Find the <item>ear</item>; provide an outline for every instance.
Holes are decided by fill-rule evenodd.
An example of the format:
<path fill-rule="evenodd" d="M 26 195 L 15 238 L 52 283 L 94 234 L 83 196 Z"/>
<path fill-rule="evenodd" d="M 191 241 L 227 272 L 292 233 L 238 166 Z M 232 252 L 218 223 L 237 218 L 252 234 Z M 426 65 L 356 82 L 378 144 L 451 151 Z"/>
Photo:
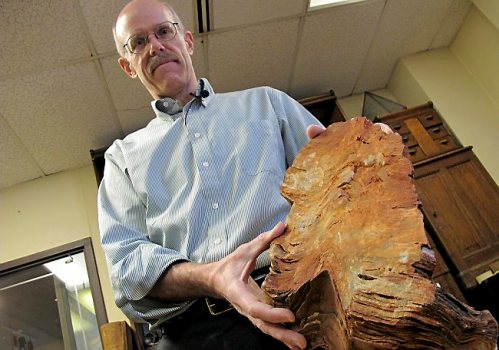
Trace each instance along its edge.
<path fill-rule="evenodd" d="M 137 76 L 136 72 L 128 60 L 123 57 L 118 58 L 118 62 L 120 66 L 125 73 L 132 78 L 136 78 Z"/>
<path fill-rule="evenodd" d="M 185 41 L 188 53 L 191 55 L 194 53 L 194 42 L 193 35 L 190 31 L 186 31 L 184 34 L 184 41 Z"/>

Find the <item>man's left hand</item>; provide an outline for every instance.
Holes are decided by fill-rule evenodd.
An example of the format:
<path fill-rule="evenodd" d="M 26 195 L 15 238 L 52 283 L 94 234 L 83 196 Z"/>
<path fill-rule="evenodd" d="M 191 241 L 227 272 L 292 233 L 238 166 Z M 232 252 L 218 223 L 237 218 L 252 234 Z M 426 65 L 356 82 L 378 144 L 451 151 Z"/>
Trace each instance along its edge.
<path fill-rule="evenodd" d="M 312 139 L 323 133 L 326 129 L 322 126 L 318 125 L 310 125 L 309 127 L 308 125 L 306 132 L 309 139 Z M 387 125 L 383 123 L 374 123 L 374 125 L 380 127 L 382 131 L 386 134 L 394 133 L 393 132 L 393 130 Z"/>

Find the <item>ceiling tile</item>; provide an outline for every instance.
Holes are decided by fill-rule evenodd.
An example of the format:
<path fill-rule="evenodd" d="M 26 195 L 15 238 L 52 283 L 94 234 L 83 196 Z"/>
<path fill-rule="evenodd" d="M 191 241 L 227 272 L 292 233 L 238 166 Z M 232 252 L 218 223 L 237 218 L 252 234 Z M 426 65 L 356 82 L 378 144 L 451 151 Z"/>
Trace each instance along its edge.
<path fill-rule="evenodd" d="M 371 90 L 385 87 L 392 72 L 399 58 L 417 52 L 427 50 L 440 27 L 441 22 L 445 17 L 450 5 L 453 0 L 417 0 L 387 0 L 378 28 L 374 28 L 376 34 L 353 93 L 359 93 L 367 90 Z"/>
<path fill-rule="evenodd" d="M 292 58 L 295 50 L 298 25 L 298 19 L 292 19 L 253 26 L 231 31 L 218 33 L 214 32 L 210 34 L 208 42 L 209 48 L 209 70 L 210 80 L 216 91 L 225 91 L 242 89 L 256 86 L 267 85 L 283 90 L 287 90 L 289 77 L 291 73 Z"/>
<path fill-rule="evenodd" d="M 132 110 L 148 106 L 152 96 L 149 93 L 143 86 L 138 78 L 132 79 L 121 69 L 118 63 L 118 55 L 102 58 L 100 60 L 102 67 L 114 105 L 118 111 Z"/>
<path fill-rule="evenodd" d="M 346 6 L 337 6 L 326 10 L 314 12 L 306 16 L 294 73 L 291 94 L 297 98 L 311 96 L 327 92 L 333 88 L 337 96 L 349 95 L 352 91 L 355 81 L 361 68 L 374 34 L 374 30 L 384 5 L 384 1 L 376 1 L 364 2 Z"/>
<path fill-rule="evenodd" d="M 3 164 L 0 168 L 0 190 L 15 184 L 43 176 L 43 174 L 32 159 L 20 145 L 16 141 L 15 136 L 10 133 L 10 129 L 4 119 L 0 117 L 0 149 L 2 150 L 0 153 L 0 164 Z"/>
<path fill-rule="evenodd" d="M 2 49 L 0 55 L 0 188 L 49 173 L 90 164 L 88 149 L 106 146 L 115 139 L 145 125 L 153 116 L 149 103 L 151 98 L 139 81 L 127 78 L 117 64 L 111 28 L 119 11 L 129 0 L 0 0 L 0 25 Z M 385 86 L 399 57 L 430 48 L 445 46 L 452 40 L 470 8 L 470 0 L 369 0 L 306 13 L 307 0 L 209 0 L 215 31 L 195 35 L 195 51 L 193 61 L 198 77 L 208 77 L 218 92 L 264 85 L 274 86 L 296 97 L 310 96 L 333 89 L 339 97 Z M 189 29 L 197 27 L 196 0 L 170 0 Z M 97 49 L 98 57 L 91 57 L 91 47 Z M 28 29 L 31 35 L 21 37 Z"/>
<path fill-rule="evenodd" d="M 173 7 L 181 19 L 186 29 L 194 33 L 195 29 L 195 24 L 197 21 L 197 14 L 196 9 L 194 5 L 196 1 L 176 0 L 168 0 L 169 4 Z"/>
<path fill-rule="evenodd" d="M 192 62 L 195 69 L 196 75 L 199 78 L 204 77 L 208 77 L 209 71 L 208 73 L 208 68 L 206 63 L 207 57 L 206 52 L 208 48 L 208 45 L 206 41 L 206 37 L 202 35 L 198 36 L 200 37 L 195 37 L 194 53 L 192 57 Z"/>
<path fill-rule="evenodd" d="M 2 48 L 0 52 L 0 76 L 12 76 L 18 74 L 40 70 L 81 58 L 90 57 L 90 50 L 84 39 L 84 35 L 75 6 L 75 2 L 64 0 L 47 0 L 41 1 L 19 0 L 2 0 L 0 4 L 0 28 Z"/>
<path fill-rule="evenodd" d="M 307 1 L 301 0 L 275 0 L 271 1 L 265 0 L 254 0 L 250 1 L 244 0 L 213 0 L 213 14 L 214 30 L 218 29 L 235 26 L 257 23 L 268 20 L 281 18 L 302 13 L 306 8 Z"/>
<path fill-rule="evenodd" d="M 118 64 L 118 55 L 100 59 L 113 103 L 116 108 L 119 121 L 125 135 L 146 125 L 147 123 L 154 115 L 150 105 L 152 98 L 148 91 L 144 88 L 139 79 L 133 79 L 127 76 L 121 69 Z M 145 112 L 147 109 L 148 113 Z"/>
<path fill-rule="evenodd" d="M 111 1 L 93 0 L 79 0 L 79 4 L 96 50 L 100 54 L 112 51 L 116 51 L 112 32 L 112 28 L 120 11 L 129 0 L 115 0 Z"/>
<path fill-rule="evenodd" d="M 116 50 L 112 33 L 112 28 L 120 11 L 129 0 L 115 0 L 111 1 L 93 0 L 79 0 L 86 23 L 87 22 L 88 28 L 96 49 L 98 53 L 104 53 Z M 181 18 L 186 28 L 194 28 L 194 19 L 195 15 L 193 7 L 193 1 L 177 0 L 170 0 L 169 2 Z"/>
<path fill-rule="evenodd" d="M 139 108 L 134 110 L 128 110 L 118 111 L 118 116 L 120 121 L 123 126 L 124 135 L 127 135 L 146 126 L 155 116 L 151 106 Z"/>
<path fill-rule="evenodd" d="M 470 10 L 471 6 L 471 0 L 453 0 L 445 17 L 441 23 L 439 31 L 436 34 L 430 46 L 431 49 L 445 47 L 449 46 L 452 42 Z"/>
<path fill-rule="evenodd" d="M 94 62 L 73 65 L 55 70 L 42 72 L 38 74 L 25 76 L 21 78 L 0 81 L 0 112 L 35 160 L 46 174 L 79 167 L 90 164 L 89 149 L 101 147 L 110 143 L 113 139 L 122 135 L 115 113 L 110 109 L 111 105 L 102 80 L 98 75 Z"/>

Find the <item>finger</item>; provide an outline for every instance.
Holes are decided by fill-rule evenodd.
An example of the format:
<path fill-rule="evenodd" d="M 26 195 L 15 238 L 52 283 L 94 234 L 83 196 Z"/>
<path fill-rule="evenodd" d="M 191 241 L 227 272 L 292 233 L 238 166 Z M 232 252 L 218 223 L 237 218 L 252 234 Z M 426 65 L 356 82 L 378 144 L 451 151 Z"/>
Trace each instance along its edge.
<path fill-rule="evenodd" d="M 374 125 L 380 127 L 381 129 L 385 134 L 389 134 L 393 133 L 393 131 L 390 126 L 386 125 L 388 124 L 380 123 L 374 123 Z"/>
<path fill-rule="evenodd" d="M 252 317 L 274 323 L 289 323 L 295 321 L 295 316 L 291 310 L 284 308 L 273 307 L 272 304 L 263 290 L 258 286 L 254 280 L 250 277 L 247 284 L 242 288 L 240 288 L 230 301 L 234 307 L 238 310 L 238 312 L 248 317 Z"/>
<path fill-rule="evenodd" d="M 312 139 L 316 137 L 322 133 L 326 129 L 322 126 L 318 125 L 311 125 L 307 127 L 306 132 L 309 139 Z"/>
<path fill-rule="evenodd" d="M 285 227 L 284 223 L 278 222 L 271 230 L 266 232 L 262 233 L 254 239 L 246 244 L 245 247 L 252 256 L 256 257 L 269 248 L 271 242 L 276 238 L 284 233 Z"/>
<path fill-rule="evenodd" d="M 284 223 L 280 221 L 272 228 L 273 229 L 264 233 L 269 236 L 265 239 L 267 240 L 269 244 L 273 241 L 272 240 L 278 237 L 284 233 L 286 227 Z"/>
<path fill-rule="evenodd" d="M 251 317 L 262 320 L 267 322 L 276 323 L 290 323 L 295 321 L 295 316 L 291 310 L 284 308 L 279 308 L 273 307 L 265 303 L 255 300 L 250 304 L 246 306 L 246 312 L 244 312 L 245 315 Z"/>
<path fill-rule="evenodd" d="M 264 291 L 254 280 L 251 276 L 250 278 L 249 276 L 247 286 L 248 286 L 251 292 L 255 297 L 258 300 L 264 303 L 269 305 L 273 305 L 273 301 L 271 297 L 266 293 Z"/>
<path fill-rule="evenodd" d="M 272 304 L 268 297 L 258 285 L 250 277 L 247 284 L 241 286 L 227 298 L 238 312 L 246 316 L 272 323 L 289 323 L 295 321 L 295 316 L 291 310 L 284 308 L 278 308 L 271 306 Z"/>
<path fill-rule="evenodd" d="M 236 249 L 235 253 L 240 256 L 244 256 L 245 266 L 243 270 L 241 275 L 245 282 L 249 276 L 254 269 L 256 262 L 257 257 L 262 253 L 268 249 L 272 240 L 281 235 L 285 231 L 285 226 L 282 222 L 278 222 L 272 230 L 262 233 L 254 239 L 249 242 L 244 244 L 240 246 Z"/>
<path fill-rule="evenodd" d="M 295 331 L 286 328 L 279 324 L 271 323 L 249 317 L 250 321 L 264 333 L 269 335 L 283 343 L 291 349 L 305 349 L 307 343 L 305 337 L 301 334 Z"/>

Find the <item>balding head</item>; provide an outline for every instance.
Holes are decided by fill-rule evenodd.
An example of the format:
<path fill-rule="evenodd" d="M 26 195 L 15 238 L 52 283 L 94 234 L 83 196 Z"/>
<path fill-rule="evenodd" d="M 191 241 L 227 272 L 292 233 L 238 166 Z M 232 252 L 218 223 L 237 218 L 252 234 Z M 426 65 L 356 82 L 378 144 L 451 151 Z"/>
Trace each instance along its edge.
<path fill-rule="evenodd" d="M 117 19 L 114 32 L 116 44 L 120 57 L 118 62 L 125 73 L 132 78 L 138 78 L 154 99 L 166 97 L 175 98 L 184 104 L 191 99 L 190 94 L 194 92 L 197 84 L 196 75 L 193 68 L 191 56 L 194 51 L 194 39 L 191 32 L 184 30 L 175 11 L 166 3 L 156 0 L 131 0 L 122 10 Z M 138 36 L 145 41 L 145 47 L 138 52 L 133 53 L 123 47 L 131 36 Z M 167 22 L 172 22 L 173 35 L 164 36 L 156 33 Z"/>
<path fill-rule="evenodd" d="M 182 21 L 176 12 L 171 5 L 164 1 L 158 0 L 133 0 L 126 4 L 120 12 L 112 29 L 116 48 L 120 56 L 124 58 L 126 51 L 124 47 L 125 43 L 128 38 L 126 33 L 123 33 L 123 17 L 128 16 L 142 6 L 146 6 L 151 5 L 151 3 L 159 4 L 162 7 L 169 13 L 173 21 L 178 23 L 178 27 L 179 33 L 184 34 L 185 28 Z"/>

